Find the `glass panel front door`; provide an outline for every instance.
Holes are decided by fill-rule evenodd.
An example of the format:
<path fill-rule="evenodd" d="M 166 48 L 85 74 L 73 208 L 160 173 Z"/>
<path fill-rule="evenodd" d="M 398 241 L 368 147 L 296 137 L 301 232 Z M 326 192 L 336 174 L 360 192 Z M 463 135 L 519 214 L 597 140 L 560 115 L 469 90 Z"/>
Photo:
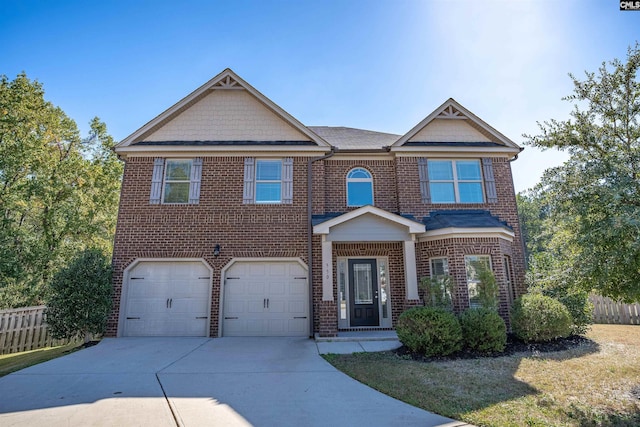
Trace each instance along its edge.
<path fill-rule="evenodd" d="M 376 259 L 351 259 L 348 263 L 349 267 L 350 315 L 350 324 L 352 327 L 359 326 L 379 326 L 378 291 Z"/>

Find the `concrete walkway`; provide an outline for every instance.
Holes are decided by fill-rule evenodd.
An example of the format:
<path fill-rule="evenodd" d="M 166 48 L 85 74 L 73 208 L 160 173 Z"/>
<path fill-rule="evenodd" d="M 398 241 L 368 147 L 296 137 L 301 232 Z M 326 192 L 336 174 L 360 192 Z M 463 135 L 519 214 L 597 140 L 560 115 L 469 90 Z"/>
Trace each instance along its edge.
<path fill-rule="evenodd" d="M 0 378 L 0 425 L 7 426 L 204 426 L 318 426 L 349 425 L 386 426 L 461 426 L 465 424 L 432 414 L 391 398 L 363 385 L 336 370 L 318 355 L 320 344 L 308 339 L 286 338 L 119 338 L 104 340 L 98 345 Z"/>

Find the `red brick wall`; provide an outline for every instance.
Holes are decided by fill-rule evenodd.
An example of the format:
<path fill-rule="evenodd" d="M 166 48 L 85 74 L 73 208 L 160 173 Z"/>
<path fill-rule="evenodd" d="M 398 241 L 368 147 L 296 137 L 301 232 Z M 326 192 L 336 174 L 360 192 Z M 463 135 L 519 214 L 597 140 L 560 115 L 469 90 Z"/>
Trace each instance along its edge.
<path fill-rule="evenodd" d="M 244 171 L 244 156 L 230 157 L 204 157 L 199 205 L 150 205 L 149 200 L 153 162 L 153 157 L 133 157 L 126 161 L 119 216 L 114 248 L 114 306 L 109 321 L 107 334 L 116 335 L 123 270 L 137 258 L 203 258 L 213 267 L 211 335 L 217 335 L 219 321 L 220 271 L 233 257 L 299 257 L 307 263 L 307 158 L 294 158 L 294 199 L 291 205 L 254 205 L 242 203 Z M 464 250 L 483 250 L 491 254 L 495 273 L 500 282 L 504 282 L 501 254 L 511 254 L 517 294 L 524 293 L 524 264 L 510 164 L 500 157 L 493 160 L 499 203 L 466 205 L 426 205 L 421 203 L 416 157 L 391 160 L 325 160 L 313 163 L 313 212 L 317 214 L 328 212 L 343 212 L 353 209 L 346 206 L 346 174 L 354 167 L 366 167 L 373 175 L 375 205 L 387 211 L 413 215 L 419 220 L 431 211 L 441 209 L 485 209 L 511 224 L 517 236 L 512 244 L 501 240 L 469 239 L 432 242 L 418 245 L 418 277 L 428 274 L 428 257 L 439 251 L 453 251 L 456 260 L 450 258 L 449 263 L 459 269 Z M 334 256 L 363 248 L 366 256 L 382 252 L 389 257 L 390 282 L 393 287 L 392 314 L 394 323 L 399 313 L 417 301 L 405 301 L 404 270 L 401 243 L 385 243 L 376 244 L 347 244 L 335 250 Z M 335 303 L 322 302 L 320 237 L 314 236 L 312 276 L 314 305 L 314 330 L 329 333 L 337 331 L 337 311 Z M 216 244 L 221 244 L 221 255 L 215 259 L 212 254 Z M 506 312 L 506 299 L 501 304 L 501 312 Z"/>
<path fill-rule="evenodd" d="M 510 244 L 505 243 L 501 246 L 504 251 L 511 253 L 514 273 L 514 282 L 518 296 L 526 292 L 524 279 L 525 271 L 524 256 L 518 215 L 510 163 L 506 158 L 493 158 L 492 160 L 498 199 L 497 203 L 465 204 L 425 204 L 421 202 L 420 186 L 417 161 L 418 157 L 398 157 L 396 161 L 398 188 L 403 189 L 398 196 L 399 211 L 404 214 L 411 214 L 420 219 L 433 211 L 440 210 L 481 209 L 489 211 L 493 215 L 506 222 L 512 227 L 515 234 L 514 242 Z"/>
<path fill-rule="evenodd" d="M 244 172 L 244 157 L 203 157 L 200 203 L 196 205 L 151 205 L 149 201 L 153 161 L 152 157 L 134 157 L 126 161 L 113 258 L 114 276 L 114 306 L 108 322 L 107 334 L 113 337 L 116 333 L 122 283 L 122 275 L 125 268 L 137 258 L 180 258 L 185 257 L 204 258 L 213 268 L 211 335 L 217 335 L 221 268 L 235 257 L 299 257 L 307 262 L 307 237 L 306 158 L 294 158 L 294 202 L 288 205 L 267 205 L 243 204 L 242 195 Z M 212 254 L 217 243 L 221 245 L 221 255 L 215 259 Z"/>
<path fill-rule="evenodd" d="M 508 322 L 511 299 L 507 288 L 505 268 L 503 260 L 504 255 L 512 256 L 511 246 L 497 238 L 452 238 L 418 243 L 416 250 L 418 277 L 430 277 L 430 258 L 446 257 L 448 261 L 449 273 L 452 277 L 456 285 L 456 291 L 453 296 L 454 312 L 461 312 L 469 307 L 469 300 L 464 259 L 465 255 L 490 255 L 493 272 L 499 287 L 499 314 Z"/>
<path fill-rule="evenodd" d="M 366 169 L 371 173 L 373 178 L 374 198 L 374 205 L 390 212 L 398 212 L 398 202 L 396 182 L 395 178 L 396 174 L 395 162 L 391 160 L 337 160 L 329 159 L 324 161 L 324 178 L 325 182 L 324 193 L 324 202 L 325 212 L 345 212 L 356 208 L 347 206 L 346 178 L 349 171 L 356 167 L 362 167 Z"/>

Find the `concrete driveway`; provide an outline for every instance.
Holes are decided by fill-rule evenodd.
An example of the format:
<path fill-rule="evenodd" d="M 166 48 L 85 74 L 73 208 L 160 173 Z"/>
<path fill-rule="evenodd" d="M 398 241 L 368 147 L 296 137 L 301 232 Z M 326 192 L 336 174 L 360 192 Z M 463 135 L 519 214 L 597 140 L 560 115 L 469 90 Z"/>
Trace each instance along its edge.
<path fill-rule="evenodd" d="M 335 425 L 400 426 L 460 426 L 465 424 L 432 414 L 391 398 L 359 383 L 338 371 L 319 356 L 316 343 L 312 340 L 296 338 L 119 338 L 103 340 L 99 345 L 0 378 L 0 425 L 5 426 L 177 426 L 331 426 Z"/>

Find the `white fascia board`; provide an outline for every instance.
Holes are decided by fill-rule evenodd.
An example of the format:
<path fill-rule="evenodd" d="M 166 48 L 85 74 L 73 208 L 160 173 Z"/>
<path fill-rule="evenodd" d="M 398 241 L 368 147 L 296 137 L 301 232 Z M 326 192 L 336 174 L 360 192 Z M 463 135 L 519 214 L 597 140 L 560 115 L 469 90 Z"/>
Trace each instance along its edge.
<path fill-rule="evenodd" d="M 330 151 L 330 147 L 306 146 L 286 146 L 281 147 L 273 146 L 151 146 L 147 145 L 143 146 L 134 146 L 116 148 L 116 153 L 121 157 L 144 157 L 189 156 L 230 156 L 245 155 L 254 153 L 258 153 L 266 155 L 298 157 L 311 157 L 324 155 Z"/>
<path fill-rule="evenodd" d="M 514 232 L 505 228 L 499 227 L 473 228 L 464 228 L 451 227 L 434 230 L 430 230 L 422 234 L 418 235 L 418 241 L 422 242 L 427 241 L 456 238 L 481 238 L 485 237 L 492 238 L 500 238 L 508 241 L 513 242 L 515 236 Z"/>
<path fill-rule="evenodd" d="M 463 147 L 447 146 L 436 147 L 430 146 L 401 146 L 391 148 L 391 152 L 397 157 L 414 157 L 419 156 L 444 158 L 463 157 L 472 157 L 476 158 L 483 155 L 487 155 L 493 157 L 515 158 L 521 151 L 520 149 L 509 148 L 505 147 L 471 147 L 467 146 Z"/>
<path fill-rule="evenodd" d="M 367 214 L 371 214 L 403 226 L 407 227 L 410 234 L 423 233 L 425 232 L 425 225 L 417 222 L 369 205 L 367 205 L 339 216 L 335 218 L 328 220 L 313 227 L 313 234 L 329 234 L 331 227 L 341 224 L 358 217 Z"/>
<path fill-rule="evenodd" d="M 165 120 L 169 119 L 185 106 L 210 90 L 217 90 L 213 86 L 225 78 L 230 77 L 237 81 L 241 86 L 232 90 L 245 90 L 252 95 L 260 102 L 289 124 L 308 137 L 319 146 L 330 147 L 329 143 L 308 128 L 245 81 L 229 68 L 223 71 L 198 88 L 128 136 L 116 145 L 116 150 L 121 147 L 127 147 Z"/>

